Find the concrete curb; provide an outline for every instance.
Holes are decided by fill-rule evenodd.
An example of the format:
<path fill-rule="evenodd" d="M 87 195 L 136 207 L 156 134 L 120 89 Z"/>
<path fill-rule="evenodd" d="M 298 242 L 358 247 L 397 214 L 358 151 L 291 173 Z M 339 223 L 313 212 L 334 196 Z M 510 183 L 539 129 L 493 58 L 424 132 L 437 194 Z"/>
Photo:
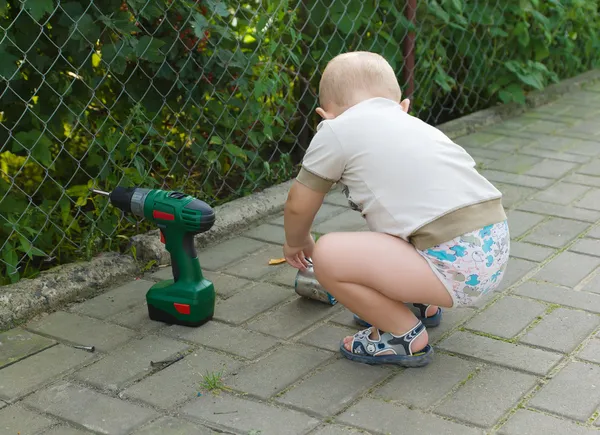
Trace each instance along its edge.
<path fill-rule="evenodd" d="M 0 330 L 8 329 L 42 312 L 54 309 L 66 303 L 89 297 L 107 287 L 131 277 L 140 272 L 140 265 L 131 256 L 112 253 L 99 255 L 90 261 L 59 266 L 33 279 L 25 279 L 17 283 L 0 288 Z M 199 250 L 217 242 L 234 236 L 242 230 L 259 222 L 269 216 L 282 211 L 292 180 L 245 197 L 240 198 L 215 208 L 216 222 L 212 229 L 196 238 L 196 245 Z M 528 95 L 526 107 L 513 104 L 501 105 L 480 111 L 438 126 L 438 128 L 453 139 L 465 135 L 523 113 L 528 109 L 538 107 L 553 101 L 564 95 L 600 80 L 600 69 L 590 71 Z M 137 260 L 146 264 L 150 261 L 154 261 L 159 265 L 169 264 L 169 258 L 159 238 L 158 230 L 132 237 L 132 245 L 135 249 Z"/>

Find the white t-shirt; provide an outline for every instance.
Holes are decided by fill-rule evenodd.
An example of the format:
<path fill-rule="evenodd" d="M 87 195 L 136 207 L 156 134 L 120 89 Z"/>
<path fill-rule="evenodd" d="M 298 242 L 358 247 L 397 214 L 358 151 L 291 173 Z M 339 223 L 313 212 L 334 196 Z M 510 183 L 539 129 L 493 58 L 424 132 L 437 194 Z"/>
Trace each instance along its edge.
<path fill-rule="evenodd" d="M 468 153 L 439 130 L 404 112 L 399 104 L 384 98 L 374 98 L 362 102 L 352 107 L 335 119 L 321 122 L 304 158 L 298 181 L 316 190 L 327 191 L 336 181 L 346 186 L 348 199 L 352 207 L 360 211 L 365 218 L 371 230 L 395 235 L 406 240 L 420 228 L 451 212 L 469 206 L 502 198 L 501 192 L 475 170 L 475 162 Z"/>

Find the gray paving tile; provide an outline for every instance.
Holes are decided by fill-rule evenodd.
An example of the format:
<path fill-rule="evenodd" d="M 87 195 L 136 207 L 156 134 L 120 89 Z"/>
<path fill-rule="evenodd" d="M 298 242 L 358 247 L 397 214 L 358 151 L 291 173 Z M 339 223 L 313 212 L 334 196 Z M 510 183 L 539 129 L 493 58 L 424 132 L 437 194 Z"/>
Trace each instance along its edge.
<path fill-rule="evenodd" d="M 293 387 L 276 401 L 325 416 L 330 415 L 335 415 L 360 396 L 367 390 L 383 380 L 390 374 L 390 368 L 378 366 L 371 367 L 363 364 L 358 364 L 345 359 L 339 359 L 332 364 L 317 372 L 305 379 L 298 385 Z"/>
<path fill-rule="evenodd" d="M 597 385 L 600 374 L 600 366 L 581 362 L 571 362 L 554 377 L 529 401 L 529 405 L 533 407 L 580 421 L 586 421 L 595 411 L 600 403 L 600 389 Z"/>
<path fill-rule="evenodd" d="M 323 234 L 331 232 L 348 231 L 357 231 L 364 228 L 366 225 L 366 221 L 359 212 L 350 209 L 313 227 L 313 230 L 318 233 Z"/>
<path fill-rule="evenodd" d="M 600 294 L 600 273 L 596 273 L 590 281 L 585 284 L 581 290 L 587 292 L 596 293 Z"/>
<path fill-rule="evenodd" d="M 298 339 L 298 341 L 308 345 L 336 352 L 340 349 L 340 343 L 344 337 L 352 335 L 357 332 L 357 328 L 350 328 L 336 325 L 336 324 L 327 323 L 320 326 L 316 329 Z"/>
<path fill-rule="evenodd" d="M 600 210 L 600 189 L 594 189 L 590 191 L 574 204 L 577 207 L 583 208 L 585 209 Z"/>
<path fill-rule="evenodd" d="M 281 226 L 268 224 L 263 224 L 244 233 L 243 236 L 254 239 L 271 243 L 282 245 L 285 243 L 285 234 L 284 230 Z"/>
<path fill-rule="evenodd" d="M 206 324 L 199 328 L 190 328 L 182 326 L 174 325 L 162 332 L 172 337 L 189 341 L 246 358 L 253 359 L 259 357 L 277 344 L 277 340 L 259 333 L 238 327 L 234 327 L 221 323 L 213 321 Z"/>
<path fill-rule="evenodd" d="M 545 219 L 547 218 L 541 215 L 517 210 L 512 210 L 507 213 L 509 229 L 511 237 L 514 238 L 522 236 L 525 233 Z"/>
<path fill-rule="evenodd" d="M 589 225 L 585 223 L 561 218 L 552 218 L 538 227 L 524 239 L 524 241 L 556 248 L 561 248 L 587 229 Z"/>
<path fill-rule="evenodd" d="M 492 427 L 507 412 L 516 405 L 524 394 L 533 388 L 537 381 L 535 376 L 507 370 L 489 367 L 484 369 L 465 385 L 450 397 L 441 405 L 435 409 L 436 413 L 466 421 L 481 427 Z"/>
<path fill-rule="evenodd" d="M 266 243 L 251 239 L 242 237 L 237 237 L 221 243 L 215 246 L 199 252 L 199 258 L 203 269 L 210 270 L 217 270 L 260 250 L 268 246 Z"/>
<path fill-rule="evenodd" d="M 307 415 L 299 412 L 252 401 L 237 397 L 222 394 L 218 396 L 207 395 L 197 399 L 183 408 L 181 412 L 190 417 L 196 418 L 202 422 L 206 421 L 237 432 L 246 434 L 250 433 L 261 434 L 301 435 L 307 433 L 319 424 L 318 420 Z"/>
<path fill-rule="evenodd" d="M 206 349 L 201 349 L 187 356 L 182 360 L 148 377 L 128 388 L 121 394 L 126 398 L 134 398 L 161 408 L 169 408 L 192 399 L 202 388 L 203 377 L 207 374 L 220 374 L 224 377 L 230 375 L 241 366 L 241 362 Z"/>
<path fill-rule="evenodd" d="M 526 173 L 530 170 L 536 165 L 543 161 L 541 158 L 532 156 L 521 156 L 511 155 L 503 159 L 497 161 L 493 164 L 489 165 L 489 169 L 511 173 L 518 174 L 522 174 Z"/>
<path fill-rule="evenodd" d="M 539 262 L 543 261 L 556 252 L 556 250 L 552 248 L 547 247 L 529 243 L 516 241 L 511 241 L 510 248 L 510 255 L 514 257 L 531 261 Z"/>
<path fill-rule="evenodd" d="M 270 259 L 277 259 L 283 257 L 282 246 L 270 245 L 268 247 L 247 256 L 243 259 L 226 267 L 226 268 L 222 270 L 228 274 L 240 277 L 246 279 L 255 280 L 261 278 L 269 273 L 271 273 L 276 266 L 270 265 L 269 264 Z"/>
<path fill-rule="evenodd" d="M 17 363 L 4 368 L 0 372 L 0 398 L 11 399 L 15 399 L 24 395 L 49 382 L 56 377 L 87 362 L 93 358 L 92 354 L 81 350 L 76 350 L 62 345 L 58 345 L 45 350 Z"/>
<path fill-rule="evenodd" d="M 581 426 L 572 421 L 566 420 L 539 412 L 523 409 L 519 409 L 498 432 L 500 435 L 537 435 L 541 434 L 548 435 L 598 435 L 598 431 L 593 429 Z"/>
<path fill-rule="evenodd" d="M 480 173 L 486 178 L 493 183 L 499 182 L 500 183 L 512 184 L 522 186 L 540 189 L 546 188 L 552 184 L 554 180 L 548 178 L 544 178 L 521 174 L 516 174 L 507 172 L 492 170 L 484 170 Z M 493 166 L 492 162 L 489 166 Z"/>
<path fill-rule="evenodd" d="M 570 171 L 577 167 L 577 164 L 568 162 L 553 160 L 545 160 L 535 165 L 529 170 L 525 172 L 526 175 L 551 178 L 555 179 L 560 178 L 567 174 Z"/>
<path fill-rule="evenodd" d="M 511 209 L 519 203 L 538 191 L 537 189 L 530 188 L 521 186 L 509 185 L 504 183 L 500 183 L 496 182 L 495 185 L 502 193 L 503 195 L 502 201 L 503 205 L 506 209 Z"/>
<path fill-rule="evenodd" d="M 20 434 L 25 435 L 34 434 L 55 424 L 55 421 L 44 415 L 25 408 L 19 404 L 0 409 L 0 433 L 7 435 Z"/>
<path fill-rule="evenodd" d="M 277 350 L 267 357 L 240 369 L 236 376 L 229 378 L 226 383 L 234 389 L 266 399 L 278 393 L 309 372 L 325 363 L 325 361 L 332 357 L 331 353 L 319 349 L 297 346 L 287 346 Z"/>
<path fill-rule="evenodd" d="M 269 282 L 282 286 L 291 287 L 293 288 L 295 284 L 295 281 L 298 270 L 287 264 L 282 264 L 273 268 L 273 272 L 263 277 L 263 280 Z"/>
<path fill-rule="evenodd" d="M 267 313 L 257 319 L 250 322 L 247 326 L 250 329 L 281 338 L 287 339 L 312 326 L 324 317 L 330 315 L 335 307 L 316 301 L 299 297 L 290 302 Z"/>
<path fill-rule="evenodd" d="M 561 352 L 569 353 L 577 347 L 583 339 L 590 335 L 600 324 L 600 316 L 593 314 L 566 308 L 558 308 L 543 318 L 543 320 L 530 330 L 521 338 L 521 342 L 546 348 Z"/>
<path fill-rule="evenodd" d="M 450 352 L 491 362 L 505 367 L 512 368 L 539 375 L 545 375 L 562 359 L 561 355 L 542 350 L 514 344 L 477 335 L 466 332 L 456 332 L 438 344 L 439 348 Z"/>
<path fill-rule="evenodd" d="M 456 357 L 438 353 L 432 363 L 422 368 L 412 369 L 406 369 L 384 385 L 373 392 L 374 396 L 387 400 L 396 400 L 411 407 L 422 408 L 428 408 L 446 396 L 456 386 L 467 379 L 475 370 L 479 364 Z"/>
<path fill-rule="evenodd" d="M 221 320 L 237 324 L 244 322 L 257 315 L 296 295 L 292 289 L 277 286 L 265 283 L 259 283 L 251 288 L 243 290 L 226 300 L 217 302 L 215 310 L 215 318 Z"/>
<path fill-rule="evenodd" d="M 436 416 L 377 400 L 366 398 L 349 408 L 338 418 L 340 422 L 378 433 L 385 434 L 396 434 L 400 428 L 418 428 L 419 433 L 430 434 L 442 433 L 446 435 L 467 435 L 482 434 L 481 430 L 446 420 Z"/>
<path fill-rule="evenodd" d="M 600 364 L 600 339 L 591 339 L 585 346 L 582 350 L 577 353 L 577 358 L 588 361 Z"/>
<path fill-rule="evenodd" d="M 144 301 L 142 305 L 119 313 L 106 319 L 106 321 L 112 323 L 143 333 L 150 333 L 167 326 L 165 323 L 156 321 L 150 319 L 146 302 Z"/>
<path fill-rule="evenodd" d="M 524 329 L 539 316 L 543 314 L 546 309 L 546 305 L 530 300 L 507 296 L 494 303 L 491 307 L 481 312 L 469 322 L 466 325 L 467 328 L 505 338 L 512 338 Z"/>
<path fill-rule="evenodd" d="M 82 369 L 75 374 L 75 378 L 83 382 L 88 383 L 98 388 L 114 391 L 120 390 L 126 385 L 152 372 L 151 361 L 160 361 L 173 358 L 189 348 L 186 344 L 162 337 L 154 336 L 148 336 L 138 340 L 133 340 L 129 345 L 122 349 L 118 349 L 99 361 Z"/>
<path fill-rule="evenodd" d="M 569 287 L 574 287 L 593 271 L 600 265 L 600 258 L 565 251 L 554 258 L 539 271 L 534 277 L 535 279 L 550 282 Z"/>
<path fill-rule="evenodd" d="M 313 435 L 365 435 L 366 432 L 358 429 L 352 428 L 346 426 L 334 425 L 328 425 L 316 431 Z"/>
<path fill-rule="evenodd" d="M 25 401 L 28 405 L 93 431 L 114 435 L 124 435 L 153 418 L 158 416 L 156 412 L 131 403 L 101 394 L 96 391 L 65 382 L 61 382 L 28 397 Z"/>
<path fill-rule="evenodd" d="M 0 333 L 0 368 L 18 361 L 54 345 L 57 341 L 35 334 L 31 333 L 21 328 L 15 328 L 10 330 Z"/>
<path fill-rule="evenodd" d="M 515 293 L 517 294 L 552 303 L 585 310 L 600 313 L 600 295 L 556 287 L 549 284 L 537 283 L 532 281 L 528 281 L 516 288 Z"/>
<path fill-rule="evenodd" d="M 536 200 L 558 204 L 567 205 L 583 195 L 591 189 L 585 186 L 563 182 L 561 182 L 539 193 L 535 197 Z"/>
<path fill-rule="evenodd" d="M 546 215 L 592 223 L 595 223 L 600 217 L 600 212 L 593 210 L 555 204 L 532 200 L 522 202 L 518 206 L 518 210 L 535 213 L 542 215 Z"/>
<path fill-rule="evenodd" d="M 210 429 L 179 418 L 169 417 L 161 417 L 161 418 L 134 432 L 133 435 L 212 435 L 216 435 L 219 433 Z"/>
<path fill-rule="evenodd" d="M 28 329 L 48 335 L 56 338 L 62 340 L 80 345 L 94 345 L 98 350 L 107 351 L 123 344 L 134 336 L 135 332 L 129 329 L 116 325 L 105 323 L 99 320 L 77 314 L 59 311 L 49 315 L 34 323 L 27 325 Z"/>
<path fill-rule="evenodd" d="M 146 294 L 150 288 L 154 285 L 154 282 L 140 279 L 141 280 L 133 280 L 108 292 L 79 304 L 73 307 L 71 311 L 101 319 L 105 319 L 116 314 L 136 307 L 144 304 Z"/>
<path fill-rule="evenodd" d="M 50 429 L 44 431 L 39 435 L 93 435 L 93 433 L 88 431 L 64 425 L 55 426 Z"/>
<path fill-rule="evenodd" d="M 577 241 L 574 245 L 569 248 L 570 251 L 578 253 L 585 254 L 593 256 L 600 256 L 600 240 L 588 238 L 584 238 Z"/>

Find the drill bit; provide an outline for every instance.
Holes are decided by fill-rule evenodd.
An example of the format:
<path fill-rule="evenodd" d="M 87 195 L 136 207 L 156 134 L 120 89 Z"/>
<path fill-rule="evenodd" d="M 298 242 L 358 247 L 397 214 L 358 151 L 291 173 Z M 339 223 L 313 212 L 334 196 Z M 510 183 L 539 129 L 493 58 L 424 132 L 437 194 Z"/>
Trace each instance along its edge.
<path fill-rule="evenodd" d="M 90 191 L 96 194 L 108 197 L 110 196 L 110 193 L 108 192 L 103 191 L 95 189 L 90 189 Z"/>
<path fill-rule="evenodd" d="M 91 353 L 95 352 L 95 348 L 94 346 L 90 346 L 74 345 L 73 348 L 81 350 L 84 350 Z"/>

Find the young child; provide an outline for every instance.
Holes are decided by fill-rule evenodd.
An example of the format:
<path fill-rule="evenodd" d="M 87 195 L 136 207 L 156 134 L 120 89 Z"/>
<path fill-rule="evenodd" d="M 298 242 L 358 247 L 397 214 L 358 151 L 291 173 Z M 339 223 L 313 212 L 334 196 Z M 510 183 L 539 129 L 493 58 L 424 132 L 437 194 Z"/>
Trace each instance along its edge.
<path fill-rule="evenodd" d="M 322 286 L 358 317 L 360 323 L 372 327 L 344 339 L 339 348 L 348 359 L 370 364 L 396 364 L 407 367 L 418 367 L 430 363 L 433 353 L 425 327 L 439 324 L 441 308 L 468 305 L 483 295 L 496 289 L 502 279 L 509 257 L 509 234 L 501 193 L 476 171 L 474 159 L 439 130 L 408 114 L 409 100 L 401 101 L 401 92 L 394 71 L 383 57 L 369 52 L 351 52 L 335 57 L 327 66 L 320 81 L 318 114 L 323 118 L 303 160 L 302 168 L 289 193 L 284 212 L 285 234 L 284 256 L 290 265 L 301 270 L 308 265 L 307 258 L 312 258 L 315 275 Z M 361 212 L 371 231 L 327 234 L 319 238 L 316 245 L 310 233 L 312 222 L 330 188 L 340 182 L 352 208 Z M 413 303 L 420 311 L 418 318 L 404 303 Z"/>

